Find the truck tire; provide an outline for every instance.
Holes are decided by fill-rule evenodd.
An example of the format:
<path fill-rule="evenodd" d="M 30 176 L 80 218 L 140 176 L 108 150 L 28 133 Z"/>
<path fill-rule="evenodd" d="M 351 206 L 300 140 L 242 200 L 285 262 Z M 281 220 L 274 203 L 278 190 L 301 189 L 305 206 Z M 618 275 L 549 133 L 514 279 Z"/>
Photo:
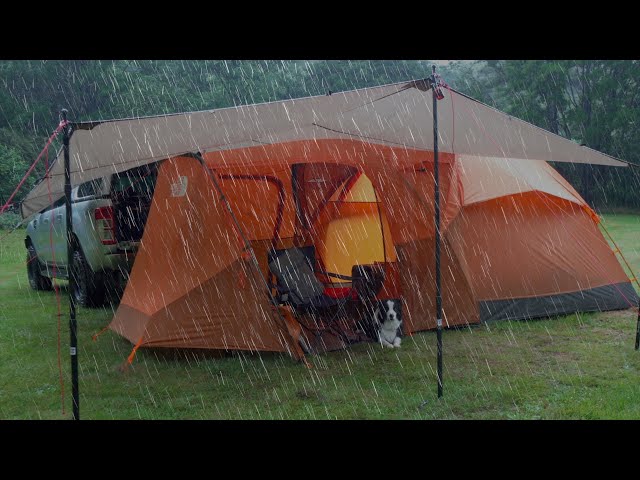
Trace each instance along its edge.
<path fill-rule="evenodd" d="M 40 269 L 40 263 L 36 253 L 35 248 L 30 244 L 27 249 L 27 271 L 30 287 L 34 290 L 52 290 L 52 283 L 51 279 L 42 275 Z"/>
<path fill-rule="evenodd" d="M 103 305 L 105 300 L 105 292 L 104 277 L 101 272 L 93 272 L 87 262 L 82 250 L 78 249 L 73 252 L 71 273 L 74 277 L 73 295 L 76 303 L 83 307 L 95 307 Z"/>

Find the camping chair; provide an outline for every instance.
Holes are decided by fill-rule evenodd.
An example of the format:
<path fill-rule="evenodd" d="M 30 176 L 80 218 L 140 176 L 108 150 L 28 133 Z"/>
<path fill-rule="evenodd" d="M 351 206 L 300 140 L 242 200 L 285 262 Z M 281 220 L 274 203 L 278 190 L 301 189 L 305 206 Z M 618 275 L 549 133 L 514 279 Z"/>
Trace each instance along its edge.
<path fill-rule="evenodd" d="M 353 280 L 353 278 L 329 272 L 320 271 L 315 269 L 315 248 L 311 246 L 270 251 L 268 255 L 268 261 L 269 269 L 276 281 L 272 285 L 276 292 L 274 299 L 277 305 L 289 306 L 295 315 L 305 314 L 311 317 L 315 325 L 314 332 L 329 330 L 341 337 L 345 342 L 350 343 L 349 336 L 339 326 L 339 322 L 336 321 L 344 311 L 347 304 L 352 300 L 350 295 L 344 298 L 335 298 L 324 294 L 325 286 L 317 277 L 316 273 L 339 278 L 345 280 Z M 310 329 L 308 325 L 301 323 L 305 328 Z"/>
<path fill-rule="evenodd" d="M 272 285 L 276 291 L 274 298 L 277 304 L 289 306 L 294 314 L 310 314 L 314 321 L 316 327 L 315 331 L 329 330 L 341 337 L 347 343 L 351 343 L 350 335 L 340 328 L 340 322 L 336 321 L 348 305 L 355 307 L 352 313 L 356 315 L 359 328 L 370 338 L 375 338 L 372 320 L 377 295 L 381 289 L 385 278 L 385 263 L 378 263 L 371 265 L 355 265 L 352 269 L 352 277 L 315 269 L 315 248 L 311 246 L 271 251 L 268 256 L 269 270 L 277 281 Z M 342 298 L 335 298 L 324 293 L 325 287 L 315 274 L 320 274 L 352 282 L 353 294 Z M 308 330 L 308 326 L 300 322 Z"/>
<path fill-rule="evenodd" d="M 276 290 L 276 303 L 290 305 L 294 310 L 303 311 L 319 311 L 342 305 L 347 299 L 337 299 L 324 294 L 324 284 L 317 278 L 316 273 L 332 276 L 351 281 L 352 277 L 315 270 L 315 247 L 308 246 L 271 251 L 268 256 L 269 270 L 276 280 L 273 286 Z"/>

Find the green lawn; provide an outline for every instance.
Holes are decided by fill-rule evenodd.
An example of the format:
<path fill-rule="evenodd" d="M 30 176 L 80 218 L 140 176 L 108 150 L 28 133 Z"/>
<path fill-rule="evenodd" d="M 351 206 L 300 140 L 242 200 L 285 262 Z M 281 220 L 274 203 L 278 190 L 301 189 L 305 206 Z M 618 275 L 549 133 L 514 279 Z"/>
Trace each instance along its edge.
<path fill-rule="evenodd" d="M 405 339 L 400 350 L 382 350 L 378 344 L 360 344 L 347 350 L 311 357 L 314 368 L 308 369 L 282 354 L 236 354 L 223 358 L 202 354 L 140 350 L 128 371 L 118 369 L 132 349 L 131 344 L 109 331 L 94 342 L 90 336 L 105 326 L 113 315 L 110 309 L 78 311 L 81 415 L 83 419 L 504 419 L 640 419 L 640 353 L 633 350 L 637 312 L 631 310 L 598 314 L 586 314 L 529 322 L 505 322 L 470 329 L 444 332 L 445 397 L 437 400 L 435 377 L 435 333 L 425 332 Z M 25 267 L 24 231 L 18 231 L 0 244 L 0 419 L 70 419 L 70 383 L 68 345 L 68 303 L 63 289 L 61 341 L 65 399 L 65 416 L 61 410 L 61 395 L 58 370 L 56 301 L 53 292 L 37 293 L 28 288 Z M 603 221 L 636 271 L 640 270 L 640 215 L 607 215 Z"/>

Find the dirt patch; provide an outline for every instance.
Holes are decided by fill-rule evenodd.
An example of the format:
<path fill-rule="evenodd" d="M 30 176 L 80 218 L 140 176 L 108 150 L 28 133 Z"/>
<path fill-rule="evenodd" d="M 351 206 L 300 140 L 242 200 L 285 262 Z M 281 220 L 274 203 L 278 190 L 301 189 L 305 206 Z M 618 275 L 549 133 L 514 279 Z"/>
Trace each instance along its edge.
<path fill-rule="evenodd" d="M 615 311 L 603 312 L 602 315 L 608 318 L 616 319 L 629 319 L 629 318 L 633 319 L 637 318 L 638 312 L 638 307 L 631 307 L 625 310 L 619 310 Z"/>

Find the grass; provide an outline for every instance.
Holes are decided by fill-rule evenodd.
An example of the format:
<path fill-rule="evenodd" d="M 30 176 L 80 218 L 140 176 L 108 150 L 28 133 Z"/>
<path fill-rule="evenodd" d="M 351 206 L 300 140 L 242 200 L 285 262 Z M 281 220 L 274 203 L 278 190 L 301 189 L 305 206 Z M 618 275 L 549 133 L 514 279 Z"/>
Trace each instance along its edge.
<path fill-rule="evenodd" d="M 435 334 L 427 331 L 405 339 L 400 350 L 382 350 L 378 344 L 359 344 L 347 350 L 310 357 L 314 368 L 308 369 L 284 355 L 238 353 L 221 358 L 197 352 L 139 350 L 133 365 L 126 371 L 119 370 L 133 346 L 109 330 L 94 342 L 90 336 L 108 324 L 113 312 L 106 308 L 78 311 L 81 417 L 85 419 L 635 419 L 640 418 L 640 353 L 634 350 L 636 312 L 632 310 L 591 314 L 582 314 L 528 322 L 506 322 L 444 332 L 444 362 L 445 397 L 437 400 L 435 376 Z M 70 419 L 70 383 L 68 345 L 68 307 L 65 289 L 62 293 L 61 344 L 66 413 L 62 414 L 57 348 L 58 336 L 56 297 L 52 292 L 34 292 L 28 286 L 25 269 L 24 232 L 15 232 L 0 245 L 0 419 Z M 636 271 L 640 271 L 640 215 L 607 215 L 603 221 Z"/>

